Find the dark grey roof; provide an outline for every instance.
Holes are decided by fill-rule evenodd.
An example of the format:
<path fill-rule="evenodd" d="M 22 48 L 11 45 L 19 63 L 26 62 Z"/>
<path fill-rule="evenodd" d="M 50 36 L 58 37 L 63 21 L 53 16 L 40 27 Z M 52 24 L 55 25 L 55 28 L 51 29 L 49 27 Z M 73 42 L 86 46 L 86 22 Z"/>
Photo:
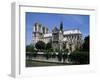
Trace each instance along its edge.
<path fill-rule="evenodd" d="M 57 27 L 53 27 L 55 28 L 51 31 L 54 32 L 59 32 L 59 29 Z"/>

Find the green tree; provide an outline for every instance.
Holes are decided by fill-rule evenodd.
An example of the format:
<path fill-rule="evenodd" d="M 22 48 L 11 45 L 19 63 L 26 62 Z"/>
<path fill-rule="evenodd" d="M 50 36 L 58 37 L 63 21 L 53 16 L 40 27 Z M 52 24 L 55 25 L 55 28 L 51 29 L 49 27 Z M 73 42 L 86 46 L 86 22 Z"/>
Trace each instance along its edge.
<path fill-rule="evenodd" d="M 77 64 L 89 64 L 89 53 L 87 52 L 74 52 L 69 55 L 70 59 L 76 63 Z"/>
<path fill-rule="evenodd" d="M 54 51 L 52 54 L 52 58 L 56 58 L 56 53 Z"/>
<path fill-rule="evenodd" d="M 89 36 L 87 36 L 86 38 L 85 36 L 84 42 L 82 46 L 82 50 L 85 51 L 89 51 Z"/>
<path fill-rule="evenodd" d="M 57 57 L 58 57 L 58 61 L 61 61 L 63 57 L 62 52 L 62 50 L 59 50 Z"/>
<path fill-rule="evenodd" d="M 35 58 L 37 54 L 36 50 L 35 50 L 33 45 L 27 45 L 26 48 L 26 57 L 29 57 L 30 61 L 34 55 Z"/>
<path fill-rule="evenodd" d="M 87 36 L 86 38 L 85 36 L 84 42 L 82 46 L 82 48 L 78 49 L 70 54 L 69 57 L 69 58 L 77 64 L 89 64 L 89 36 Z"/>
<path fill-rule="evenodd" d="M 43 50 L 44 50 L 46 45 L 45 44 L 43 41 L 38 41 L 35 45 L 36 49 Z"/>
<path fill-rule="evenodd" d="M 50 52 L 49 51 L 45 51 L 44 54 L 44 58 L 45 56 L 47 60 L 52 56 Z"/>
<path fill-rule="evenodd" d="M 46 48 L 47 50 L 52 48 L 52 42 L 48 42 L 46 45 Z"/>
<path fill-rule="evenodd" d="M 27 45 L 26 48 L 26 52 L 34 52 L 34 48 L 33 45 Z"/>

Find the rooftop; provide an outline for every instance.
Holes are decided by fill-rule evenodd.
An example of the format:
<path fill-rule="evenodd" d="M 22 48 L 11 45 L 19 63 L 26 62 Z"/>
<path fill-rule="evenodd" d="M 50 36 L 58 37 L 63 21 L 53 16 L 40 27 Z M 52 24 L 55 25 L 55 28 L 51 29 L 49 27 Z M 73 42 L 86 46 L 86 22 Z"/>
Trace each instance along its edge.
<path fill-rule="evenodd" d="M 83 34 L 79 31 L 81 30 L 75 29 L 71 29 L 73 30 L 68 30 L 64 31 L 64 35 L 75 34 Z M 48 34 L 44 34 L 44 37 L 52 37 L 52 33 L 46 33 Z"/>
<path fill-rule="evenodd" d="M 79 31 L 81 30 L 75 29 L 71 30 L 68 30 L 64 31 L 64 35 L 73 34 L 83 34 Z"/>
<path fill-rule="evenodd" d="M 46 33 L 48 34 L 44 34 L 44 37 L 52 37 L 52 33 Z"/>

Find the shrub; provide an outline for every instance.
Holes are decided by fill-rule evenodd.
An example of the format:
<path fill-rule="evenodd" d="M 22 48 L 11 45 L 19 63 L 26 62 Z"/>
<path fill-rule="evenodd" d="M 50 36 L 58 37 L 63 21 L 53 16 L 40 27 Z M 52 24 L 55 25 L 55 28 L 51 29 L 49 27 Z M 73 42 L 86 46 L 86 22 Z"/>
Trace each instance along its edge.
<path fill-rule="evenodd" d="M 65 61 L 68 57 L 68 55 L 65 51 L 63 54 L 63 62 L 65 62 Z"/>
<path fill-rule="evenodd" d="M 32 56 L 32 52 L 26 52 L 26 58 L 27 56 L 29 60 L 31 60 L 33 55 Z"/>
<path fill-rule="evenodd" d="M 42 41 L 38 41 L 35 45 L 36 48 L 40 50 L 44 50 L 45 48 L 45 43 Z"/>
<path fill-rule="evenodd" d="M 37 55 L 37 51 L 33 52 L 33 55 L 31 56 L 36 57 Z"/>
<path fill-rule="evenodd" d="M 34 47 L 31 45 L 27 45 L 26 48 L 26 52 L 34 52 Z"/>
<path fill-rule="evenodd" d="M 57 57 L 58 57 L 58 61 L 61 61 L 62 59 L 62 51 L 59 51 Z"/>
<path fill-rule="evenodd" d="M 45 56 L 47 60 L 51 57 L 51 53 L 49 51 L 45 51 L 44 57 Z"/>
<path fill-rule="evenodd" d="M 54 52 L 53 51 L 52 58 L 55 58 L 56 57 L 56 53 Z"/>
<path fill-rule="evenodd" d="M 52 48 L 52 44 L 53 43 L 49 42 L 46 44 L 46 48 L 47 50 Z"/>
<path fill-rule="evenodd" d="M 81 64 L 89 64 L 89 52 L 73 52 L 75 53 L 71 53 L 69 56 L 70 59 L 75 62 Z"/>

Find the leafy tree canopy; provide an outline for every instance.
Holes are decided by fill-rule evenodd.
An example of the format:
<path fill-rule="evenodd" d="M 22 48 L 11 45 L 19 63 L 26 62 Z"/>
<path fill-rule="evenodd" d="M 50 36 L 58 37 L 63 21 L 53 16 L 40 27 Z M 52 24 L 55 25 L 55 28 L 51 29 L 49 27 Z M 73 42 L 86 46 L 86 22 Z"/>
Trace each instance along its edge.
<path fill-rule="evenodd" d="M 51 49 L 52 47 L 52 42 L 48 42 L 46 45 L 46 49 Z"/>
<path fill-rule="evenodd" d="M 34 52 L 34 48 L 33 45 L 27 45 L 26 48 L 26 52 Z"/>
<path fill-rule="evenodd" d="M 38 41 L 35 45 L 36 49 L 42 50 L 45 49 L 45 45 L 46 46 L 44 42 L 42 41 Z"/>
<path fill-rule="evenodd" d="M 90 37 L 88 35 L 86 38 L 85 36 L 84 42 L 82 47 L 83 51 L 89 51 L 89 39 Z"/>

